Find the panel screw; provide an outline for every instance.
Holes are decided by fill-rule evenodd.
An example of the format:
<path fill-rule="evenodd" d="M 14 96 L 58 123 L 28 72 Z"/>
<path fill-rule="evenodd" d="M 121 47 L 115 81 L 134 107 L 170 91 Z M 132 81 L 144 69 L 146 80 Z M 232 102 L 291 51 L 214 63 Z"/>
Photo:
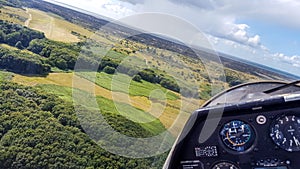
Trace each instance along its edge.
<path fill-rule="evenodd" d="M 267 120 L 265 116 L 263 115 L 259 115 L 258 117 L 257 115 L 256 122 L 261 125 L 265 124 Z"/>

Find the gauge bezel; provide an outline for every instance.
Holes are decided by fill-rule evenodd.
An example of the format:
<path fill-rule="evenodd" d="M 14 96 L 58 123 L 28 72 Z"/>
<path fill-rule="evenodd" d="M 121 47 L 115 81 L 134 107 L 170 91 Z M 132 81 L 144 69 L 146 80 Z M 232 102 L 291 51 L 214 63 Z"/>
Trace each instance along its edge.
<path fill-rule="evenodd" d="M 217 165 L 223 163 L 227 163 L 235 166 L 236 167 L 238 168 L 236 169 L 241 169 L 238 164 L 231 161 L 223 160 L 219 161 L 217 161 L 212 164 L 214 165 L 211 165 L 210 169 L 212 169 Z"/>
<path fill-rule="evenodd" d="M 257 143 L 257 134 L 256 130 L 250 122 L 245 120 L 236 119 L 233 119 L 229 120 L 224 120 L 220 126 L 220 129 L 218 131 L 218 136 L 220 144 L 223 149 L 229 153 L 234 154 L 245 154 L 253 150 Z M 252 137 L 251 140 L 248 140 L 252 143 L 251 144 L 248 148 L 243 151 L 238 151 L 231 148 L 225 144 L 222 138 L 222 135 L 220 134 L 224 128 L 225 125 L 234 121 L 240 121 L 244 123 L 245 124 L 249 125 L 250 129 L 252 133 Z"/>
<path fill-rule="evenodd" d="M 272 136 L 271 135 L 272 131 L 272 127 L 273 129 L 276 123 L 277 124 L 279 119 L 281 119 L 288 116 L 294 116 L 298 118 L 300 118 L 300 115 L 296 115 L 298 114 L 295 112 L 284 112 L 286 113 L 282 113 L 274 117 L 274 118 L 270 124 L 269 129 L 269 137 L 274 145 L 274 146 L 279 148 L 281 150 L 292 153 L 299 152 L 300 152 L 300 148 L 299 151 L 289 151 L 281 146 L 277 144 L 276 143 Z"/>

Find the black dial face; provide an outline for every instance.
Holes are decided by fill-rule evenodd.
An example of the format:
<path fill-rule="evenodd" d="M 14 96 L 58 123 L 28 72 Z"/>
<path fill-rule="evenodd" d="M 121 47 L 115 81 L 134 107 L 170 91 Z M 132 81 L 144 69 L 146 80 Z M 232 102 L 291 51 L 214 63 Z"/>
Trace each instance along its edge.
<path fill-rule="evenodd" d="M 270 135 L 276 145 L 285 150 L 290 152 L 299 151 L 300 151 L 300 118 L 296 116 L 290 115 L 292 116 L 285 116 L 277 119 L 275 123 L 271 126 L 271 130 Z"/>
<path fill-rule="evenodd" d="M 216 164 L 211 168 L 214 169 L 239 169 L 237 166 L 229 162 L 221 162 Z"/>
<path fill-rule="evenodd" d="M 223 143 L 229 148 L 232 150 L 239 152 L 241 152 L 245 151 L 250 148 L 253 144 L 255 137 L 254 131 L 253 130 L 251 126 L 242 121 L 238 120 L 234 120 L 225 124 L 222 129 L 220 133 L 221 138 Z"/>

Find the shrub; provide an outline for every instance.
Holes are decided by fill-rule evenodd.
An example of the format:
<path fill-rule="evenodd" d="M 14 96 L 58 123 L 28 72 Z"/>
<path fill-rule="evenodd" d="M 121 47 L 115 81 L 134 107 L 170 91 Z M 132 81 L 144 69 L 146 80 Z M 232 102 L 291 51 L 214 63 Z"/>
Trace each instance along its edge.
<path fill-rule="evenodd" d="M 173 91 L 178 92 L 180 91 L 180 89 L 177 83 L 173 80 L 165 78 L 163 78 L 160 83 L 162 87 L 166 88 Z"/>
<path fill-rule="evenodd" d="M 116 70 L 115 68 L 108 66 L 106 66 L 103 70 L 105 73 L 110 74 L 114 74 Z"/>
<path fill-rule="evenodd" d="M 142 79 L 140 75 L 135 75 L 133 78 L 134 81 L 141 82 Z"/>
<path fill-rule="evenodd" d="M 143 80 L 153 83 L 157 83 L 158 81 L 158 77 L 153 70 L 149 69 L 144 69 L 144 70 L 138 73 L 141 77 Z"/>

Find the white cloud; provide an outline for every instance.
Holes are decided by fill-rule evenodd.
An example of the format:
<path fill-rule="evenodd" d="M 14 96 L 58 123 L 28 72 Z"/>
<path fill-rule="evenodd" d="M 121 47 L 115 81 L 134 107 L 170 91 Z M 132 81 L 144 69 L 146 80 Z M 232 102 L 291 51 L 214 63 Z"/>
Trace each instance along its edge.
<path fill-rule="evenodd" d="M 274 54 L 273 55 L 274 59 L 276 59 L 282 61 L 283 61 L 292 65 L 296 67 L 300 67 L 300 56 L 298 55 L 288 56 L 282 53 L 276 53 Z"/>
<path fill-rule="evenodd" d="M 268 64 L 273 66 L 277 66 L 275 62 L 269 62 L 267 58 L 278 61 L 280 59 L 290 66 L 280 65 L 286 67 L 281 69 L 288 69 L 292 66 L 300 66 L 299 56 L 282 56 L 279 54 L 271 54 L 279 51 L 270 51 L 262 42 L 265 37 L 253 31 L 248 23 L 243 22 L 248 20 L 257 21 L 274 25 L 288 27 L 296 29 L 300 29 L 300 23 L 297 19 L 300 15 L 300 0 L 246 0 L 233 0 L 229 2 L 226 0 L 99 0 L 60 0 L 58 1 L 69 2 L 71 5 L 91 10 L 96 13 L 117 19 L 127 16 L 147 12 L 153 12 L 164 13 L 182 18 L 194 25 L 207 34 L 213 36 L 210 39 L 215 48 L 218 50 L 254 61 Z M 296 70 L 293 72 L 300 72 Z"/>
<path fill-rule="evenodd" d="M 263 1 L 257 0 L 247 1 L 233 0 L 230 4 L 225 0 L 166 0 L 100 0 L 57 0 L 59 1 L 68 2 L 77 6 L 87 8 L 87 6 L 95 12 L 117 19 L 137 13 L 150 12 L 157 12 L 170 14 L 179 17 L 183 18 L 190 22 L 205 32 L 213 35 L 217 37 L 224 38 L 240 43 L 253 46 L 254 47 L 262 48 L 261 43 L 261 36 L 257 34 L 253 34 L 249 33 L 251 28 L 245 23 L 237 23 L 238 19 L 248 18 L 263 19 L 270 21 L 281 21 L 283 17 L 287 18 L 283 20 L 292 20 L 294 25 L 296 22 L 290 17 L 294 15 L 300 16 L 300 12 L 299 8 L 294 8 L 300 3 L 295 0 L 290 0 L 286 1 L 282 0 L 267 0 Z"/>
<path fill-rule="evenodd" d="M 250 28 L 248 25 L 241 23 L 236 23 L 237 17 L 231 14 L 228 14 L 221 9 L 225 4 L 220 1 L 208 0 L 202 1 L 190 0 L 186 1 L 174 0 L 165 1 L 157 0 L 144 0 L 142 5 L 139 1 L 139 3 L 135 0 L 129 0 L 136 6 L 135 11 L 137 13 L 150 12 L 154 12 L 165 13 L 182 18 L 188 21 L 192 24 L 196 26 L 201 30 L 206 33 L 213 35 L 217 37 L 224 38 L 240 43 L 260 48 L 261 47 L 260 40 L 260 36 L 256 34 L 253 35 L 248 32 Z"/>
<path fill-rule="evenodd" d="M 232 0 L 229 2 L 226 0 L 164 0 L 157 1 L 159 0 L 121 0 L 129 3 L 138 4 L 146 4 L 149 2 L 154 6 L 159 6 L 165 4 L 169 2 L 173 4 L 177 4 L 178 8 L 182 8 L 187 7 L 196 9 L 198 12 L 204 10 L 207 12 L 211 11 L 213 13 L 217 14 L 222 15 L 226 17 L 230 15 L 236 18 L 253 18 L 259 20 L 271 22 L 287 25 L 294 27 L 300 28 L 300 22 L 295 21 L 295 18 L 298 18 L 300 15 L 300 0 L 245 0 Z M 165 5 L 165 11 L 172 10 Z"/>
<path fill-rule="evenodd" d="M 246 24 L 239 24 L 229 23 L 232 25 L 228 25 L 231 27 L 231 30 L 225 37 L 229 39 L 246 45 L 250 45 L 254 47 L 260 47 L 260 36 L 258 35 L 250 36 L 248 32 L 247 31 L 250 27 Z"/>
<path fill-rule="evenodd" d="M 117 18 L 127 16 L 135 13 L 134 12 L 134 11 L 127 7 L 126 5 L 119 2 L 120 3 L 116 3 L 108 2 L 110 3 L 103 4 L 102 7 L 108 11 L 112 12 L 115 16 L 114 18 Z"/>
<path fill-rule="evenodd" d="M 60 2 L 68 4 L 78 8 L 84 9 L 94 13 L 98 14 L 114 19 L 119 19 L 123 17 L 131 15 L 136 13 L 135 5 L 132 4 L 128 2 L 124 2 L 117 0 L 69 0 L 55 0 L 56 2 Z M 53 2 L 53 0 L 44 0 L 46 1 Z"/>
<path fill-rule="evenodd" d="M 202 30 L 218 37 L 224 37 L 238 42 L 255 46 L 260 46 L 260 35 L 248 33 L 251 29 L 246 23 L 239 23 L 238 20 L 248 19 L 252 19 L 270 22 L 277 24 L 284 24 L 293 27 L 298 27 L 300 30 L 300 22 L 296 20 L 300 15 L 300 0 L 254 0 L 248 1 L 232 0 L 229 4 L 227 0 L 147 0 L 70 0 L 55 0 L 58 1 L 68 3 L 74 6 L 91 9 L 95 12 L 117 19 L 133 14 L 145 12 L 157 12 L 166 13 L 183 18 L 197 26 Z"/>
<path fill-rule="evenodd" d="M 251 37 L 248 39 L 248 43 L 253 46 L 257 46 L 260 45 L 260 36 L 258 35 L 253 36 L 255 37 Z"/>
<path fill-rule="evenodd" d="M 229 3 L 225 0 L 189 0 L 185 1 L 181 0 L 171 0 L 167 1 L 155 0 L 145 0 L 143 11 L 137 11 L 140 12 L 159 12 L 171 14 L 185 19 L 193 24 L 206 33 L 209 34 L 218 39 L 211 39 L 212 44 L 214 44 L 216 49 L 250 60 L 254 62 L 263 63 L 268 66 L 291 72 L 291 73 L 300 74 L 298 69 L 297 69 L 300 64 L 298 57 L 291 57 L 287 56 L 278 60 L 274 60 L 273 55 L 274 51 L 270 51 L 261 41 L 263 36 L 252 31 L 250 26 L 242 21 L 251 20 L 274 25 L 287 27 L 296 29 L 300 29 L 300 21 L 296 20 L 300 15 L 300 1 L 296 0 L 263 0 L 265 1 L 257 0 L 245 1 L 233 0 Z M 278 65 L 281 61 L 285 63 Z"/>
<path fill-rule="evenodd" d="M 172 2 L 185 5 L 192 6 L 196 6 L 201 9 L 209 10 L 214 9 L 216 4 L 215 3 L 213 0 L 171 0 Z"/>

